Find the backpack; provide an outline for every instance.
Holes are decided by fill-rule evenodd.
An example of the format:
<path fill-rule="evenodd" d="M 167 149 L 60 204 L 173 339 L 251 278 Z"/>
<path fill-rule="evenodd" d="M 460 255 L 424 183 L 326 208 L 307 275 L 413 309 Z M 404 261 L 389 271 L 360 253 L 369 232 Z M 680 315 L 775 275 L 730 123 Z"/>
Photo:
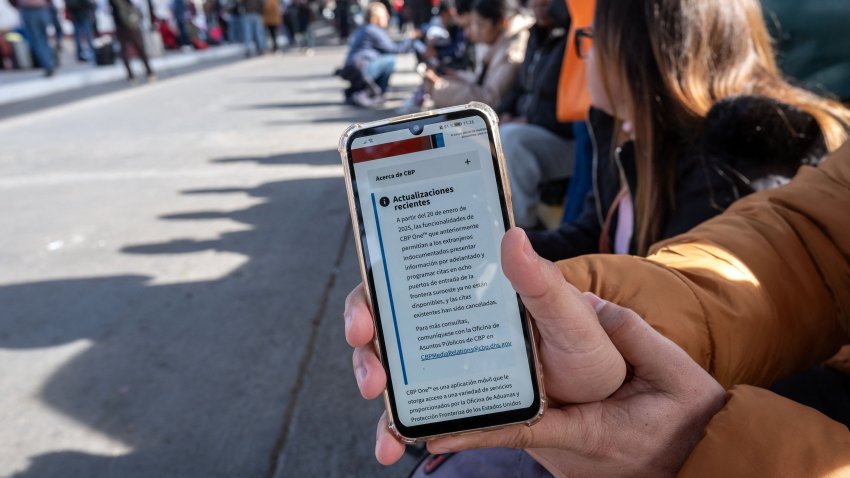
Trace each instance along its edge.
<path fill-rule="evenodd" d="M 142 19 L 141 11 L 129 0 L 112 0 L 113 8 L 117 10 L 116 13 L 117 18 L 123 26 L 132 29 L 138 28 Z"/>

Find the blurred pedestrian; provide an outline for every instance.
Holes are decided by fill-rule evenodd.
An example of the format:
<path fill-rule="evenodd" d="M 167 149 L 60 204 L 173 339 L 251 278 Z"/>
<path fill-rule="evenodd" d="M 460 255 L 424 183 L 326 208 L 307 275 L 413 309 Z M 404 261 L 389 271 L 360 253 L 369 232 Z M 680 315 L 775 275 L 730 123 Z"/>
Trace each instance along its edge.
<path fill-rule="evenodd" d="M 570 140 L 572 131 L 571 124 L 559 121 L 556 114 L 558 85 L 570 22 L 569 14 L 564 0 L 528 0 L 537 21 L 531 28 L 524 61 L 514 88 L 508 92 L 496 110 L 500 115 L 501 121 L 500 130 L 512 192 L 514 216 L 516 225 L 527 228 L 538 226 L 537 207 L 541 197 L 540 189 L 543 184 L 558 181 L 564 182 L 569 177 L 573 168 L 572 144 Z"/>
<path fill-rule="evenodd" d="M 46 77 L 53 76 L 55 67 L 54 53 L 48 42 L 47 28 L 51 23 L 51 16 L 49 6 L 49 0 L 19 0 L 16 5 L 19 10 L 24 28 L 34 56 L 40 67 L 44 69 L 44 73 Z"/>
<path fill-rule="evenodd" d="M 59 18 L 58 10 L 53 0 L 48 0 L 48 8 L 50 13 L 51 25 L 53 26 L 54 32 L 53 38 L 54 40 L 54 60 L 57 67 L 61 62 L 61 55 L 63 48 L 62 44 L 64 36 L 64 30 Z"/>
<path fill-rule="evenodd" d="M 190 45 L 191 41 L 186 27 L 187 7 L 186 0 L 173 0 L 171 7 L 174 20 L 177 27 L 179 42 L 181 47 Z"/>
<path fill-rule="evenodd" d="M 313 33 L 311 28 L 311 24 L 313 19 L 313 13 L 309 5 L 306 0 L 293 0 L 291 6 L 294 10 L 295 28 L 296 37 L 298 41 L 301 51 L 307 54 L 312 54 L 314 43 Z"/>
<path fill-rule="evenodd" d="M 337 0 L 335 5 L 334 18 L 335 25 L 341 43 L 346 43 L 350 34 L 350 12 L 351 4 L 350 0 Z"/>
<path fill-rule="evenodd" d="M 225 25 L 226 40 L 230 43 L 239 43 L 244 41 L 243 22 L 244 6 L 239 0 L 222 0 L 222 5 L 223 17 Z"/>
<path fill-rule="evenodd" d="M 142 62 L 146 71 L 146 76 L 149 81 L 155 80 L 155 74 L 150 66 L 141 31 L 142 14 L 138 7 L 130 0 L 109 0 L 116 29 L 116 36 L 120 44 L 122 60 L 127 71 L 128 79 L 132 81 L 135 77 L 130 64 L 130 47 L 134 49 Z"/>
<path fill-rule="evenodd" d="M 385 6 L 378 2 L 371 2 L 366 9 L 366 23 L 355 31 L 341 76 L 351 82 L 351 87 L 345 91 L 346 103 L 367 107 L 378 105 L 383 99 L 383 94 L 388 88 L 390 78 L 395 69 L 395 55 L 412 51 L 417 47 L 424 51 L 425 45 L 418 41 L 418 47 L 412 37 L 397 43 L 387 33 L 389 22 L 389 14 Z"/>
<path fill-rule="evenodd" d="M 255 55 L 262 55 L 265 48 L 265 38 L 262 15 L 265 9 L 265 0 L 240 0 L 244 7 L 243 22 L 243 38 L 246 50 L 246 56 L 252 56 L 252 52 L 251 43 L 253 42 L 256 51 Z"/>
<path fill-rule="evenodd" d="M 279 0 L 266 0 L 263 16 L 263 21 L 271 39 L 272 47 L 272 52 L 276 52 L 278 49 L 277 39 L 280 26 L 282 22 L 282 14 Z"/>
<path fill-rule="evenodd" d="M 95 6 L 92 0 L 65 0 L 66 11 L 70 17 L 74 28 L 74 37 L 77 59 L 81 62 L 85 62 L 90 61 L 93 57 L 94 48 L 93 43 L 93 32 L 92 28 Z"/>

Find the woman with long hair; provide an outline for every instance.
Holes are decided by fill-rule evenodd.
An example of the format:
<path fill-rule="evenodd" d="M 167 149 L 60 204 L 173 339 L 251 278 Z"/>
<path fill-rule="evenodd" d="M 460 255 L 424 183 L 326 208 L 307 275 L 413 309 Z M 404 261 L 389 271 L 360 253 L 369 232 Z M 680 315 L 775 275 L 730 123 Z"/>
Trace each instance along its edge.
<path fill-rule="evenodd" d="M 598 0 L 593 28 L 577 31 L 579 50 L 588 60 L 588 77 L 593 106 L 589 121 L 596 146 L 594 185 L 581 217 L 557 230 L 528 234 L 538 253 L 554 261 L 587 253 L 606 252 L 645 254 L 652 243 L 686 231 L 719 213 L 742 195 L 787 182 L 800 165 L 815 163 L 846 140 L 850 114 L 841 104 L 789 84 L 780 74 L 758 1 L 645 0 L 641 1 Z"/>

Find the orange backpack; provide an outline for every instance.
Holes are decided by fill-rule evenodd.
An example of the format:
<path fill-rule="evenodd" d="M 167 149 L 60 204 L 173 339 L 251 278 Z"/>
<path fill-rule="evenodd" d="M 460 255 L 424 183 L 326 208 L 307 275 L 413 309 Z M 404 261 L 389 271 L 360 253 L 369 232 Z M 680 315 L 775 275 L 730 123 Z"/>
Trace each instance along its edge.
<path fill-rule="evenodd" d="M 567 46 L 562 66 L 558 88 L 558 94 L 557 115 L 559 120 L 565 122 L 585 120 L 590 106 L 590 97 L 586 79 L 586 62 L 577 55 L 575 43 L 575 31 L 579 28 L 584 28 L 592 26 L 595 0 L 565 0 L 569 11 L 571 20 Z"/>

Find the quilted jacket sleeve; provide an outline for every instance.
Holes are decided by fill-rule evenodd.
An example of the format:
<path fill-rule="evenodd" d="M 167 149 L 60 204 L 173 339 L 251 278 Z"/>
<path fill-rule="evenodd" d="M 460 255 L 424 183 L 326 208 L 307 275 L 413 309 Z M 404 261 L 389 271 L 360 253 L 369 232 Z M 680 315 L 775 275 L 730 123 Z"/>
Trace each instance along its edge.
<path fill-rule="evenodd" d="M 609 300 L 634 309 L 662 333 L 678 343 L 727 388 L 740 384 L 764 386 L 783 376 L 826 360 L 848 341 L 850 330 L 850 143 L 826 159 L 819 168 L 803 167 L 790 185 L 750 196 L 734 204 L 727 212 L 682 235 L 655 246 L 647 259 L 617 256 L 587 256 L 558 263 L 566 279 L 582 290 L 590 290 Z M 712 455 L 719 462 L 736 447 L 748 451 L 745 459 L 775 460 L 784 467 L 786 476 L 824 476 L 808 472 L 811 461 L 823 457 L 823 469 L 839 470 L 850 465 L 850 449 L 847 445 L 848 431 L 844 426 L 824 426 L 825 417 L 812 415 L 811 409 L 791 403 L 779 403 L 780 398 L 766 392 L 733 392 L 727 406 L 708 427 L 706 437 L 694 453 L 693 460 Z M 761 433 L 748 428 L 762 426 L 745 420 L 745 411 L 760 408 L 777 412 L 776 423 L 764 423 Z M 813 456 L 787 452 L 795 445 L 811 441 L 824 449 Z M 771 432 L 783 418 L 794 423 L 785 433 Z M 740 417 L 741 429 L 722 425 L 731 416 Z"/>

